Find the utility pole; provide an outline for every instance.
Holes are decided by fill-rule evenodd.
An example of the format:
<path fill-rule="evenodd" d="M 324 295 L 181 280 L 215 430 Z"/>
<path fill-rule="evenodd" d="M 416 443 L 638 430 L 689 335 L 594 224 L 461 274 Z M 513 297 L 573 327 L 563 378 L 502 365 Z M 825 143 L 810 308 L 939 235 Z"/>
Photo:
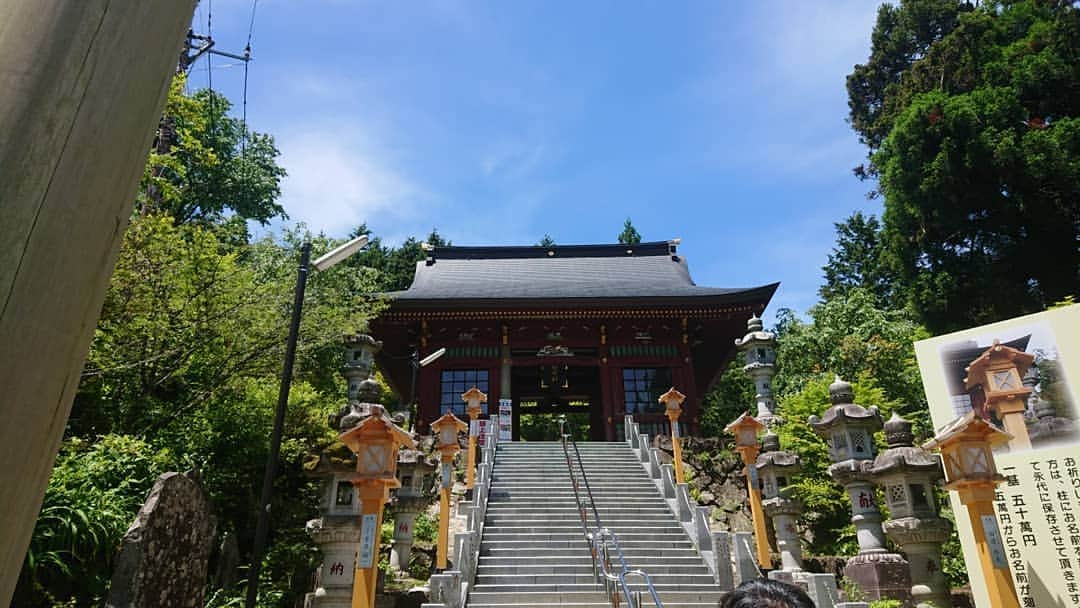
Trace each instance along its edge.
<path fill-rule="evenodd" d="M 0 517 L 0 606 L 10 602 L 70 410 L 90 342 L 164 102 L 181 43 L 194 10 L 194 0 L 147 2 L 140 0 L 6 0 L 0 4 L 0 162 L 0 384 L 4 391 L 0 404 Z"/>

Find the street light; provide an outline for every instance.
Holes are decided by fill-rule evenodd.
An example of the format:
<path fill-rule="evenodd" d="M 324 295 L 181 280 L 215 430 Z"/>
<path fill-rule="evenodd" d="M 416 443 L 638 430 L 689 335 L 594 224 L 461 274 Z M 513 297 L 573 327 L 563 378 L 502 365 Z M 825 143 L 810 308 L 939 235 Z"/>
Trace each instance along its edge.
<path fill-rule="evenodd" d="M 479 430 L 479 419 L 482 414 L 482 408 L 481 403 L 487 403 L 487 395 L 474 386 L 460 396 L 466 403 L 466 410 L 470 420 L 466 473 L 466 489 L 470 492 L 474 489 L 475 475 L 477 437 Z"/>
<path fill-rule="evenodd" d="M 1005 481 L 1005 477 L 998 473 L 992 449 L 1013 439 L 1011 435 L 979 417 L 972 411 L 943 427 L 934 438 L 924 444 L 923 449 L 939 449 L 942 455 L 947 481 L 945 488 L 957 492 L 961 503 L 966 506 L 982 570 L 986 580 L 991 608 L 1018 608 L 1019 603 L 998 527 L 993 503 L 996 486 Z"/>
<path fill-rule="evenodd" d="M 658 398 L 658 402 L 665 406 L 665 414 L 670 421 L 675 475 L 677 483 L 685 483 L 682 459 L 681 443 L 678 425 L 678 420 L 682 412 L 681 405 L 686 396 L 673 387 Z"/>
<path fill-rule="evenodd" d="M 270 507 L 273 491 L 273 483 L 276 476 L 284 421 L 291 384 L 297 342 L 310 259 L 311 245 L 310 240 L 302 243 L 292 314 L 272 433 L 270 440 L 270 447 L 265 468 L 251 564 L 249 568 L 246 607 L 254 608 L 256 604 L 262 556 L 265 548 L 269 527 Z M 367 235 L 362 235 L 326 253 L 314 262 L 315 271 L 324 271 L 358 251 L 369 241 Z"/>
<path fill-rule="evenodd" d="M 376 572 L 378 564 L 379 542 L 383 509 L 389 498 L 389 491 L 402 486 L 396 475 L 398 452 L 401 447 L 415 449 L 415 443 L 409 434 L 394 424 L 381 406 L 371 405 L 371 414 L 356 426 L 340 435 L 338 439 L 357 455 L 357 471 L 351 479 L 357 490 L 361 506 L 361 524 L 360 545 L 357 557 L 352 606 L 359 608 L 373 608 L 375 603 Z"/>
<path fill-rule="evenodd" d="M 756 466 L 756 459 L 759 452 L 758 434 L 767 428 L 762 423 L 748 413 L 744 413 L 726 427 L 725 431 L 734 434 L 736 447 L 743 460 L 746 472 L 748 495 L 750 502 L 757 556 L 762 569 L 771 569 L 771 556 L 767 534 L 766 523 Z"/>
<path fill-rule="evenodd" d="M 458 439 L 459 433 L 468 429 L 468 425 L 459 419 L 452 412 L 448 412 L 429 426 L 437 434 L 438 440 L 437 448 L 441 456 L 440 514 L 437 544 L 436 566 L 440 572 L 448 567 L 448 553 L 450 498 L 453 477 L 452 472 L 452 464 L 456 455 L 460 450 Z"/>

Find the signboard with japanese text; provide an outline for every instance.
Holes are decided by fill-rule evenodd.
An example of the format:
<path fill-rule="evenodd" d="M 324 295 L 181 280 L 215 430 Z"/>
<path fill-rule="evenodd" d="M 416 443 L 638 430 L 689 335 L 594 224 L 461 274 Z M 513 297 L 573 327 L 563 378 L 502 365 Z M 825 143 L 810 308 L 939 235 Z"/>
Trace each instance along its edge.
<path fill-rule="evenodd" d="M 512 441 L 512 427 L 513 403 L 511 399 L 499 399 L 499 441 Z"/>
<path fill-rule="evenodd" d="M 915 348 L 934 426 L 938 429 L 971 411 L 1002 428 L 998 410 L 988 406 L 993 398 L 994 382 L 1014 377 L 1022 382 L 1022 387 L 1013 387 L 1025 402 L 1019 429 L 1027 428 L 1031 449 L 1011 449 L 1006 445 L 994 450 L 996 469 L 1007 480 L 995 489 L 993 516 L 983 515 L 981 521 L 992 563 L 1009 568 L 1022 608 L 1080 607 L 1080 427 L 1078 415 L 1080 380 L 1080 305 L 1073 305 L 917 342 Z M 949 493 L 976 606 L 989 606 L 988 594 L 968 513 L 955 492 Z M 969 378 L 968 366 L 997 344 L 1022 353 L 1015 375 L 995 370 Z"/>

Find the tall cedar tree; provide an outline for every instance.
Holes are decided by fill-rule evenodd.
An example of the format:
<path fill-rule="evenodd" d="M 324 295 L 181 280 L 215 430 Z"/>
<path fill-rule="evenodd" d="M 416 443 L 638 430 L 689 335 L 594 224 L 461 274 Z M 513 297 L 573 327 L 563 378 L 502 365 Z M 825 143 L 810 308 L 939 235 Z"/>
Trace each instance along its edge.
<path fill-rule="evenodd" d="M 630 245 L 635 245 L 640 243 L 642 239 L 640 234 L 633 225 L 629 216 L 624 223 L 623 231 L 617 236 L 619 244 Z"/>
<path fill-rule="evenodd" d="M 901 294 L 933 332 L 942 332 L 1032 312 L 1074 293 L 1080 281 L 1080 165 L 1080 11 L 1069 2 L 1003 1 L 981 3 L 978 7 L 950 0 L 907 0 L 896 5 L 882 4 L 873 33 L 871 57 L 848 77 L 850 122 L 869 149 L 869 166 L 856 171 L 878 179 L 883 201 L 883 260 L 897 272 Z"/>

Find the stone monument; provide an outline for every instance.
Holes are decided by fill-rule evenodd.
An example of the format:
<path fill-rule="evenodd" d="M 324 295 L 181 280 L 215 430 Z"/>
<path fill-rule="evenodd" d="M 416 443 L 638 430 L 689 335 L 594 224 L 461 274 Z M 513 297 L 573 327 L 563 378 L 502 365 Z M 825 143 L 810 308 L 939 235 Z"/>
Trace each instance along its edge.
<path fill-rule="evenodd" d="M 160 476 L 121 542 L 112 577 L 109 595 L 106 606 L 110 608 L 147 608 L 165 606 L 180 608 L 201 608 L 207 580 L 208 561 L 215 539 L 215 523 L 209 502 L 198 483 L 188 475 L 172 472 Z"/>
<path fill-rule="evenodd" d="M 899 555 L 885 549 L 885 537 L 881 524 L 882 518 L 875 501 L 874 487 L 870 477 L 874 456 L 873 432 L 882 427 L 881 417 L 876 407 L 866 408 L 853 403 L 854 397 L 852 385 L 838 378 L 829 387 L 831 405 L 821 417 L 811 415 L 808 421 L 813 430 L 825 439 L 829 446 L 832 463 L 829 469 L 830 476 L 845 488 L 851 502 L 852 517 L 859 549 L 858 554 L 848 561 L 844 569 L 844 576 L 854 582 L 865 594 L 865 600 L 896 599 L 907 601 L 910 597 L 910 576 L 907 562 Z"/>
<path fill-rule="evenodd" d="M 939 456 L 915 446 L 911 423 L 894 413 L 884 427 L 888 448 L 876 457 L 870 476 L 883 491 L 891 518 L 883 524 L 886 534 L 905 552 L 910 564 L 912 598 L 920 608 L 938 607 L 943 608 L 951 605 L 950 589 L 942 568 L 941 547 L 951 534 L 952 524 L 938 515 L 933 485 L 945 477 Z"/>
<path fill-rule="evenodd" d="M 747 322 L 747 333 L 743 338 L 734 340 L 736 345 L 744 354 L 745 364 L 742 369 L 754 381 L 757 412 L 754 416 L 768 428 L 781 421 L 774 413 L 775 405 L 771 388 L 772 379 L 775 375 L 776 347 L 776 335 L 764 330 L 762 320 L 754 314 Z"/>

